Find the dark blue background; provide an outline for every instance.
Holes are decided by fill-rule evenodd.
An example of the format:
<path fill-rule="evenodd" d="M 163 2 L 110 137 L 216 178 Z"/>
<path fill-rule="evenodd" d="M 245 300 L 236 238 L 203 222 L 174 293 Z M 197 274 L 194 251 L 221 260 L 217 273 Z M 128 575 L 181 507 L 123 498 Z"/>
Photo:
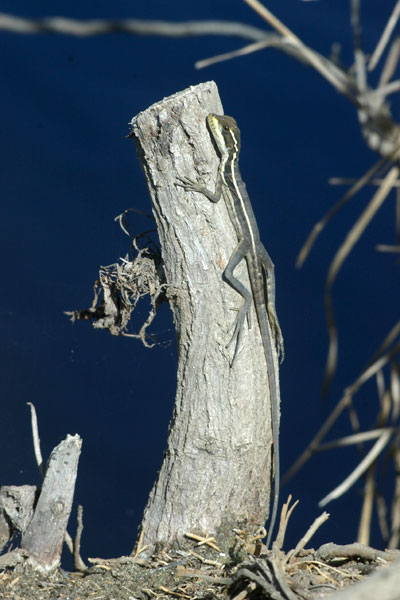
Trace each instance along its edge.
<path fill-rule="evenodd" d="M 36 405 L 44 457 L 68 433 L 82 435 L 83 445 L 75 499 L 84 506 L 83 555 L 109 557 L 131 552 L 141 515 L 161 461 L 175 392 L 176 348 L 169 309 L 163 306 L 152 330 L 171 345 L 147 350 L 138 341 L 113 337 L 84 323 L 71 324 L 62 311 L 90 306 L 99 265 L 111 264 L 127 252 L 127 240 L 112 219 L 129 206 L 149 211 L 149 200 L 133 143 L 125 138 L 131 117 L 166 96 L 211 78 L 217 82 L 226 114 L 235 115 L 243 134 L 241 167 L 259 222 L 262 238 L 275 263 L 277 275 L 277 306 L 286 346 L 286 358 L 281 371 L 282 399 L 281 452 L 284 472 L 318 429 L 324 414 L 319 396 L 327 348 L 323 306 L 323 285 L 330 259 L 372 192 L 360 194 L 320 237 L 304 269 L 295 270 L 295 257 L 313 224 L 340 198 L 343 188 L 330 188 L 327 183 L 328 176 L 360 176 L 377 158 L 361 140 L 354 107 L 312 70 L 271 49 L 196 72 L 194 61 L 243 46 L 244 40 L 209 36 L 180 39 L 118 35 L 83 38 L 55 35 L 21 35 L 1 31 L 1 227 L 2 263 L 1 322 L 2 334 L 1 385 L 2 389 L 1 484 L 40 483 L 32 449 L 28 400 Z M 342 271 L 333 291 L 340 336 L 339 368 L 328 404 L 328 410 L 360 371 L 396 319 L 398 290 L 393 256 L 375 253 L 375 243 L 393 243 L 394 197 L 389 198 Z M 29 17 L 60 15 L 76 18 L 132 18 L 173 20 L 226 19 L 246 22 L 261 27 L 265 25 L 244 3 L 227 0 L 127 2 L 123 0 L 67 3 L 12 1 L 2 3 L 2 11 Z M 323 54 L 329 54 L 332 41 L 342 42 L 344 62 L 353 62 L 348 2 L 329 1 L 311 2 L 273 0 L 267 6 L 305 41 Z M 358 462 L 354 448 L 315 457 L 282 492 L 282 499 L 290 492 L 301 501 L 290 523 L 287 545 L 294 544 L 320 512 L 316 502 L 341 481 Z M 345 497 L 327 507 L 332 516 L 313 541 L 316 546 L 324 541 L 351 542 L 356 538 L 361 483 Z M 373 50 L 394 2 L 363 2 L 364 43 L 368 53 Z M 357 399 L 367 426 L 373 424 L 377 401 L 373 384 Z M 347 418 L 343 418 L 333 436 L 348 432 Z M 135 317 L 138 328 L 146 315 L 145 306 Z M 133 224 L 137 232 L 149 226 L 138 218 Z M 399 106 L 393 99 L 395 118 Z"/>

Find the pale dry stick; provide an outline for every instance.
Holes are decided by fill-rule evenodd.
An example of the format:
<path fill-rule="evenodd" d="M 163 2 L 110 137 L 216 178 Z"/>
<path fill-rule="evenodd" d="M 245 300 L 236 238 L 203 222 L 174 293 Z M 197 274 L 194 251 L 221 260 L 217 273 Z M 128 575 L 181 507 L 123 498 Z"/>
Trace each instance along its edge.
<path fill-rule="evenodd" d="M 325 506 L 330 502 L 338 498 L 348 491 L 350 488 L 361 476 L 376 459 L 382 451 L 389 441 L 392 435 L 391 430 L 384 432 L 363 459 L 346 479 L 338 486 L 318 502 L 318 506 L 321 508 Z"/>
<path fill-rule="evenodd" d="M 235 50 L 217 55 L 204 59 L 195 62 L 195 69 L 201 69 L 220 62 L 224 62 L 232 59 L 250 54 L 266 48 L 275 48 L 293 57 L 299 62 L 307 66 L 311 66 L 303 51 L 302 47 L 295 46 L 287 39 L 275 34 L 271 34 L 266 31 L 264 40 L 257 41 Z M 318 56 L 321 62 L 326 65 L 328 70 L 333 62 L 313 50 L 312 50 L 316 56 Z M 351 101 L 357 104 L 356 100 L 352 97 Z"/>
<path fill-rule="evenodd" d="M 394 341 L 400 333 L 400 321 L 398 321 L 392 328 L 384 339 L 380 346 L 371 359 L 367 368 L 371 366 L 388 350 L 390 346 Z M 393 355 L 393 350 L 400 348 L 397 344 L 394 349 L 392 349 L 392 353 L 390 357 L 394 356 Z"/>
<path fill-rule="evenodd" d="M 377 244 L 375 247 L 377 251 L 384 253 L 399 253 L 400 251 L 400 245 L 395 246 L 391 245 L 381 244 Z"/>
<path fill-rule="evenodd" d="M 400 343 L 397 343 L 392 349 L 381 356 L 375 354 L 374 362 L 371 361 L 367 368 L 365 369 L 357 379 L 350 387 L 352 394 L 356 393 L 361 386 L 387 364 L 393 357 L 396 353 L 400 351 Z"/>
<path fill-rule="evenodd" d="M 373 176 L 386 164 L 387 160 L 386 158 L 381 158 L 365 173 L 353 185 L 331 209 L 326 213 L 322 219 L 315 224 L 300 252 L 296 261 L 296 267 L 301 268 L 308 256 L 317 238 L 328 223 L 332 218 L 342 207 L 346 203 L 360 190 L 369 183 Z"/>
<path fill-rule="evenodd" d="M 40 447 L 40 439 L 38 429 L 37 413 L 34 404 L 28 401 L 27 404 L 30 408 L 31 414 L 31 420 L 32 434 L 34 449 L 35 456 L 38 468 L 41 475 L 42 479 L 44 478 L 44 473 L 43 460 Z"/>
<path fill-rule="evenodd" d="M 352 445 L 358 444 L 375 439 L 380 437 L 384 431 L 390 431 L 394 433 L 400 432 L 400 429 L 395 427 L 387 428 L 380 428 L 357 433 L 339 438 L 339 439 L 328 442 L 319 446 L 316 452 L 322 452 L 334 449 Z"/>
<path fill-rule="evenodd" d="M 380 528 L 381 537 L 386 547 L 390 536 L 389 530 L 387 509 L 385 500 L 383 496 L 377 491 L 375 495 L 379 528 Z"/>
<path fill-rule="evenodd" d="M 353 35 L 354 57 L 357 86 L 360 93 L 364 94 L 367 88 L 366 68 L 365 61 L 365 56 L 361 46 L 361 33 L 360 10 L 360 0 L 351 0 L 351 20 Z"/>
<path fill-rule="evenodd" d="M 392 416 L 391 414 L 392 423 L 396 423 L 399 417 L 400 413 L 400 387 L 399 366 L 395 367 L 392 363 L 390 375 L 390 390 L 392 402 Z"/>
<path fill-rule="evenodd" d="M 273 574 L 276 582 L 277 582 L 285 600 L 298 600 L 298 595 L 293 592 L 289 586 L 287 581 L 287 577 L 284 568 L 284 564 L 282 554 L 278 549 L 273 547 L 273 557 L 270 563 Z"/>
<path fill-rule="evenodd" d="M 36 410 L 34 404 L 28 401 L 27 404 L 30 408 L 31 414 L 31 420 L 32 434 L 34 449 L 35 456 L 38 468 L 43 480 L 45 475 L 44 471 L 43 460 L 41 452 L 40 444 L 40 440 L 38 428 L 38 423 Z M 71 537 L 67 531 L 65 531 L 65 542 L 72 555 L 73 553 L 73 542 Z"/>
<path fill-rule="evenodd" d="M 376 486 L 376 478 L 377 464 L 375 461 L 369 468 L 366 475 L 363 493 L 363 499 L 357 538 L 357 542 L 367 545 L 369 545 L 370 539 L 373 508 Z"/>
<path fill-rule="evenodd" d="M 371 71 L 375 68 L 387 44 L 400 15 L 400 0 L 397 0 L 396 4 L 388 21 L 385 27 L 381 37 L 369 61 L 368 70 Z"/>
<path fill-rule="evenodd" d="M 246 600 L 246 598 L 250 598 L 251 597 L 251 593 L 255 591 L 257 587 L 256 583 L 255 583 L 251 581 L 247 584 L 246 588 L 233 597 L 232 596 L 232 600 Z"/>
<path fill-rule="evenodd" d="M 354 434 L 356 434 L 361 432 L 361 428 L 360 421 L 356 408 L 353 402 L 349 404 L 348 409 L 348 414 L 350 425 Z M 362 451 L 362 444 L 358 444 L 358 448 L 361 453 Z"/>
<path fill-rule="evenodd" d="M 284 541 L 288 523 L 291 516 L 294 510 L 299 503 L 299 499 L 295 501 L 291 507 L 292 495 L 290 493 L 286 502 L 283 506 L 281 512 L 278 533 L 274 542 L 273 546 L 279 549 L 282 549 Z"/>
<path fill-rule="evenodd" d="M 393 166 L 389 171 L 385 178 L 383 183 L 374 195 L 353 226 L 348 233 L 344 241 L 336 252 L 329 269 L 326 281 L 324 297 L 329 341 L 329 347 L 324 379 L 323 386 L 323 392 L 325 396 L 328 390 L 337 365 L 338 343 L 337 330 L 334 317 L 331 289 L 339 271 L 350 253 L 370 222 L 381 206 L 389 194 L 395 182 L 399 175 L 399 167 Z"/>
<path fill-rule="evenodd" d="M 317 559 L 325 562 L 334 560 L 335 559 L 348 559 L 352 560 L 356 559 L 360 559 L 364 561 L 375 561 L 380 560 L 386 562 L 391 562 L 399 558 L 399 552 L 397 551 L 380 550 L 355 542 L 342 545 L 336 544 L 332 542 L 328 542 L 319 547 L 315 554 Z"/>
<path fill-rule="evenodd" d="M 396 476 L 395 477 L 395 486 L 391 509 L 391 532 L 387 547 L 393 549 L 398 548 L 400 541 L 400 442 L 400 436 L 398 436 L 396 444 L 394 448 L 394 454 L 393 459 Z"/>
<path fill-rule="evenodd" d="M 293 560 L 301 550 L 303 550 L 315 533 L 330 517 L 329 513 L 325 512 L 316 518 L 303 537 L 300 539 L 295 548 L 287 553 L 283 561 L 287 564 L 293 561 Z"/>
<path fill-rule="evenodd" d="M 220 548 L 216 545 L 216 538 L 212 536 L 206 536 L 206 537 L 195 534 L 190 532 L 186 532 L 184 535 L 188 538 L 197 541 L 197 546 L 199 546 L 206 545 L 215 550 L 219 552 L 221 552 Z"/>
<path fill-rule="evenodd" d="M 94 19 L 86 20 L 77 20 L 64 17 L 46 17 L 39 19 L 31 19 L 0 12 L 0 30 L 21 34 L 40 34 L 47 33 L 85 37 L 95 35 L 116 34 L 151 35 L 173 37 L 183 37 L 195 35 L 214 35 L 235 36 L 247 39 L 260 40 L 266 35 L 264 30 L 243 23 L 224 21 L 199 21 L 171 22 L 156 20 L 123 19 L 113 20 Z"/>
<path fill-rule="evenodd" d="M 77 514 L 77 529 L 75 538 L 74 543 L 74 554 L 73 552 L 74 560 L 74 567 L 76 571 L 85 572 L 87 569 L 87 567 L 83 561 L 80 554 L 80 547 L 81 539 L 83 528 L 83 509 L 82 505 L 78 505 Z"/>
<path fill-rule="evenodd" d="M 196 69 L 201 69 L 220 62 L 224 62 L 238 57 L 247 55 L 268 47 L 284 47 L 284 41 L 277 36 L 271 34 L 271 38 L 269 39 L 258 41 L 247 45 L 239 49 L 213 56 L 213 57 L 196 61 L 194 65 Z"/>
<path fill-rule="evenodd" d="M 381 370 L 377 372 L 376 381 L 377 379 L 378 396 L 380 403 L 380 409 L 376 423 L 377 427 L 384 427 L 388 421 L 392 407 L 391 390 L 386 388 L 384 376 Z"/>
<path fill-rule="evenodd" d="M 392 77 L 397 67 L 400 55 L 400 37 L 396 37 L 391 46 L 386 60 L 380 75 L 378 87 L 382 86 L 388 83 Z"/>
<path fill-rule="evenodd" d="M 292 40 L 278 35 L 265 32 L 264 39 L 258 40 L 239 49 L 217 55 L 204 59 L 195 62 L 195 69 L 201 69 L 220 62 L 224 62 L 232 59 L 250 54 L 266 48 L 276 48 L 294 58 L 299 62 L 307 66 L 313 66 L 304 52 L 304 45 L 300 46 L 294 45 Z M 346 89 L 351 89 L 353 84 L 346 74 L 338 69 L 334 61 L 328 59 L 314 50 L 309 49 L 321 64 L 325 66 L 327 72 L 334 69 L 336 74 L 344 82 Z M 356 97 L 349 93 L 347 95 L 351 102 L 360 108 L 360 105 Z"/>
<path fill-rule="evenodd" d="M 364 496 L 358 532 L 358 541 L 365 544 L 369 544 L 371 531 L 372 512 L 374 501 L 376 497 L 376 479 L 377 465 L 376 460 L 369 468 L 366 476 L 366 480 L 364 488 Z M 382 369 L 376 373 L 378 392 L 378 396 L 380 400 L 381 408 L 377 420 L 377 426 L 383 427 L 388 420 L 392 406 L 391 394 L 390 391 L 385 389 L 385 383 Z M 393 418 L 391 423 L 394 423 Z"/>
<path fill-rule="evenodd" d="M 352 185 L 358 182 L 359 180 L 355 178 L 337 177 L 331 177 L 327 180 L 329 185 L 343 186 Z M 364 184 L 367 185 L 379 186 L 383 183 L 384 179 L 380 178 L 374 178 Z M 395 182 L 393 186 L 395 188 L 400 188 L 400 180 Z"/>
<path fill-rule="evenodd" d="M 399 243 L 400 241 L 400 194 L 398 190 L 397 189 L 396 196 L 396 206 L 395 219 L 396 217 L 395 226 L 396 238 Z"/>
<path fill-rule="evenodd" d="M 242 0 L 247 4 L 276 30 L 302 52 L 307 61 L 328 81 L 339 91 L 359 107 L 361 107 L 360 103 L 356 97 L 349 91 L 349 84 L 347 75 L 344 72 L 331 62 L 321 58 L 320 56 L 307 46 L 285 25 L 277 18 L 262 4 L 257 0 Z"/>
<path fill-rule="evenodd" d="M 400 80 L 396 80 L 384 85 L 380 86 L 373 90 L 368 91 L 365 95 L 365 97 L 367 96 L 370 98 L 380 98 L 380 103 L 383 104 L 385 98 L 389 95 L 396 92 L 400 89 Z"/>

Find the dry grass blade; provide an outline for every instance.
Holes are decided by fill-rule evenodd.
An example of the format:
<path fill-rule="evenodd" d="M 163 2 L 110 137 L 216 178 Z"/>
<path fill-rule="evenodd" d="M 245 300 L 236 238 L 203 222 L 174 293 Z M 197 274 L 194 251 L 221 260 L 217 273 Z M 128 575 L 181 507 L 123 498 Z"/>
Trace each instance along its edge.
<path fill-rule="evenodd" d="M 392 435 L 392 430 L 390 429 L 383 433 L 364 458 L 347 478 L 338 486 L 318 503 L 318 506 L 322 508 L 331 501 L 338 498 L 346 492 L 370 466 L 376 459 L 382 451 L 389 441 Z"/>
<path fill-rule="evenodd" d="M 372 219 L 387 197 L 395 182 L 399 174 L 399 170 L 397 166 L 393 166 L 389 171 L 385 178 L 383 183 L 374 195 L 364 210 L 359 218 L 350 230 L 343 243 L 338 250 L 332 262 L 328 272 L 325 289 L 325 304 L 328 334 L 330 341 L 327 361 L 323 385 L 323 393 L 325 396 L 329 389 L 334 374 L 336 369 L 338 344 L 337 343 L 337 331 L 334 318 L 332 300 L 330 291 L 338 273 L 344 262 Z"/>
<path fill-rule="evenodd" d="M 360 178 L 354 184 L 344 195 L 324 216 L 320 221 L 315 224 L 299 254 L 296 263 L 296 267 L 301 269 L 317 238 L 324 228 L 333 217 L 342 207 L 346 203 L 359 191 L 366 185 L 369 184 L 374 175 L 386 164 L 386 158 L 382 158 L 377 162 Z"/>
<path fill-rule="evenodd" d="M 372 55 L 368 66 L 368 70 L 371 71 L 375 68 L 387 44 L 400 15 L 400 0 L 398 0 L 387 23 L 380 39 L 377 45 L 375 50 Z"/>

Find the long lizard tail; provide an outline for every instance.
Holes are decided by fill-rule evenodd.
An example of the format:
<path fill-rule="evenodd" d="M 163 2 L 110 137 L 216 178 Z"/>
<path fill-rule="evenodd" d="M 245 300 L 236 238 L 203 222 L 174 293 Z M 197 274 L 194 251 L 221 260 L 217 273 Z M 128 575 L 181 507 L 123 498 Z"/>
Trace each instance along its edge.
<path fill-rule="evenodd" d="M 279 436 L 279 407 L 280 403 L 279 382 L 279 375 L 277 363 L 273 355 L 276 345 L 271 333 L 271 327 L 269 322 L 267 309 L 264 303 L 256 303 L 257 318 L 263 343 L 265 356 L 267 365 L 267 371 L 271 411 L 271 418 L 273 445 L 274 488 L 273 505 L 272 512 L 269 521 L 269 525 L 266 543 L 267 548 L 269 548 L 271 541 L 277 515 L 279 500 L 280 478 Z"/>

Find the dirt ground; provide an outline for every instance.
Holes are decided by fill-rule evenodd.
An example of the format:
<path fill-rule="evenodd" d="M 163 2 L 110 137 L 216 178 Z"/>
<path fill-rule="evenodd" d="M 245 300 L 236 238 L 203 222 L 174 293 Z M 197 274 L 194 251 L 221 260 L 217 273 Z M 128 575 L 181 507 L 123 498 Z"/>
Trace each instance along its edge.
<path fill-rule="evenodd" d="M 148 560 L 143 560 L 139 557 L 123 557 L 116 559 L 91 559 L 91 565 L 83 572 L 70 573 L 59 569 L 49 575 L 39 574 L 24 559 L 14 567 L 5 567 L 0 573 L 0 600 L 120 600 L 209 599 L 254 600 L 271 597 L 276 600 L 325 598 L 335 592 L 363 579 L 366 575 L 388 564 L 400 555 L 399 551 L 387 552 L 379 551 L 357 544 L 345 546 L 326 544 L 317 550 L 303 550 L 284 553 L 276 548 L 257 557 L 243 548 L 234 555 L 229 556 L 209 547 L 193 543 L 179 550 L 162 552 Z"/>

